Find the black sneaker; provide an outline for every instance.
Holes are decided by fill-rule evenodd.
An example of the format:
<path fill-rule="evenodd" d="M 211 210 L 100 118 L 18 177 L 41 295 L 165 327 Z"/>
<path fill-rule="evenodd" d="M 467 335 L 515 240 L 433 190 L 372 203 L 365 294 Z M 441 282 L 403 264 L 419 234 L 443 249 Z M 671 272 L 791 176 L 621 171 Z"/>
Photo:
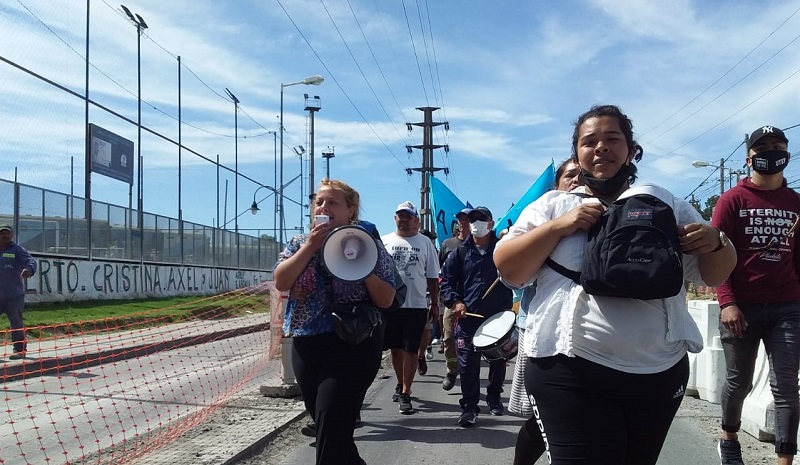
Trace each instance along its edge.
<path fill-rule="evenodd" d="M 427 363 L 424 357 L 420 357 L 419 359 L 418 357 L 418 374 L 422 376 L 426 374 L 428 369 Z"/>
<path fill-rule="evenodd" d="M 432 346 L 429 345 L 426 349 L 425 357 L 427 361 L 430 361 L 434 359 L 434 356 L 432 350 Z"/>
<path fill-rule="evenodd" d="M 738 440 L 720 440 L 718 446 L 718 451 L 721 461 L 721 465 L 744 465 L 741 453 L 741 447 Z"/>
<path fill-rule="evenodd" d="M 20 360 L 26 358 L 26 351 L 16 351 L 8 358 L 11 360 Z"/>
<path fill-rule="evenodd" d="M 301 428 L 301 433 L 305 436 L 312 437 L 316 437 L 317 433 L 317 425 L 313 422 L 306 425 Z"/>
<path fill-rule="evenodd" d="M 463 411 L 458 420 L 458 424 L 463 427 L 469 427 L 473 425 L 477 422 L 478 412 L 472 408 L 468 408 Z"/>
<path fill-rule="evenodd" d="M 392 401 L 397 403 L 399 399 L 402 392 L 402 385 L 397 383 L 394 394 L 392 396 Z"/>
<path fill-rule="evenodd" d="M 487 404 L 489 408 L 490 414 L 494 416 L 502 416 L 504 413 L 504 408 L 499 398 L 493 398 L 495 399 L 489 398 L 491 399 L 487 399 Z"/>
<path fill-rule="evenodd" d="M 457 374 L 447 373 L 442 383 L 442 388 L 447 391 L 451 390 L 454 387 L 457 376 Z"/>
<path fill-rule="evenodd" d="M 404 393 L 399 396 L 399 413 L 404 414 L 413 414 L 413 407 L 411 403 L 410 396 Z"/>

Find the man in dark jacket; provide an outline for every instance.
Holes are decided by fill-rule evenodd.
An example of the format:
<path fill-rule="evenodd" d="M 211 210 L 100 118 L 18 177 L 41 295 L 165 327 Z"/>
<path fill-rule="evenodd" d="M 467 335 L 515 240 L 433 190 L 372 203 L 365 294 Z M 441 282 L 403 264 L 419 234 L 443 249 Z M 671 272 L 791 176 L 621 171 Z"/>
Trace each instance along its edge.
<path fill-rule="evenodd" d="M 446 304 L 457 318 L 455 329 L 455 344 L 458 357 L 462 396 L 460 403 L 462 410 L 458 422 L 461 427 L 468 427 L 475 423 L 479 412 L 481 354 L 474 349 L 472 339 L 481 323 L 487 318 L 512 307 L 512 291 L 501 284 L 496 285 L 483 297 L 496 281 L 498 275 L 492 256 L 498 239 L 492 230 L 494 223 L 491 212 L 485 207 L 477 207 L 468 213 L 471 235 L 465 239 L 464 243 L 449 255 L 442 270 L 441 293 Z M 486 400 L 492 415 L 502 415 L 504 411 L 500 396 L 506 372 L 506 360 L 497 360 L 490 363 Z M 480 315 L 485 318 L 466 315 L 468 313 Z"/>
<path fill-rule="evenodd" d="M 27 350 L 22 316 L 24 305 L 25 291 L 24 280 L 33 275 L 36 270 L 36 262 L 24 248 L 13 242 L 13 231 L 11 226 L 7 224 L 0 224 L 0 313 L 7 313 L 12 331 L 13 349 L 14 353 L 9 359 L 19 359 L 24 358 Z"/>

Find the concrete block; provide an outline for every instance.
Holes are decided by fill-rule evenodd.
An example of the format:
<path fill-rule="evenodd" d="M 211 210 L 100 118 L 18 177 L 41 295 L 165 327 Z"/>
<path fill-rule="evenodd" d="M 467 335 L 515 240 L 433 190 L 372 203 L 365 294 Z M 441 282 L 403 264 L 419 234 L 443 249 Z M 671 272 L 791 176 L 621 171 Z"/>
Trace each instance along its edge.
<path fill-rule="evenodd" d="M 291 398 L 301 396 L 300 387 L 296 384 L 288 385 L 290 384 L 278 384 L 276 385 L 264 385 L 260 386 L 259 391 L 264 396 L 276 398 Z"/>

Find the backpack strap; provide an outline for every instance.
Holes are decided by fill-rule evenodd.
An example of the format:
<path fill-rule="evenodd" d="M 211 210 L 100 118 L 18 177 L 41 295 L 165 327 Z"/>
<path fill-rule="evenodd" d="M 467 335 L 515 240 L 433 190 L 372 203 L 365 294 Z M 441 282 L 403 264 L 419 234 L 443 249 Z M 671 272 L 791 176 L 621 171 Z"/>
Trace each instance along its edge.
<path fill-rule="evenodd" d="M 545 264 L 547 264 L 550 268 L 563 276 L 568 278 L 573 281 L 577 284 L 580 284 L 581 273 L 577 271 L 571 270 L 559 264 L 553 260 L 549 256 L 545 260 Z"/>
<path fill-rule="evenodd" d="M 578 271 L 571 270 L 561 265 L 553 260 L 548 256 L 545 260 L 545 264 L 549 266 L 554 271 L 571 280 L 577 284 L 580 284 L 581 273 Z M 597 198 L 584 192 L 583 193 L 570 191 L 568 194 L 583 198 Z M 599 199 L 598 200 L 607 208 L 608 206 L 606 203 Z"/>

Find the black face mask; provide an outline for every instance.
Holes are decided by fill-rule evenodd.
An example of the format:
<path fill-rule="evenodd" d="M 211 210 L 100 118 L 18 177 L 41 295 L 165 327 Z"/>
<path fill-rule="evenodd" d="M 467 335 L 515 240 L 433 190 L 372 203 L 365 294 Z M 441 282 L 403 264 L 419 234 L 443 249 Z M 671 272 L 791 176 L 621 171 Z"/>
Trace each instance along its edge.
<path fill-rule="evenodd" d="M 780 150 L 769 150 L 755 154 L 751 158 L 753 169 L 757 172 L 764 175 L 770 175 L 782 172 L 788 164 L 790 155 L 788 151 Z"/>
<path fill-rule="evenodd" d="M 583 184 L 589 187 L 592 193 L 607 196 L 619 192 L 626 183 L 633 172 L 633 167 L 625 163 L 613 177 L 606 179 L 602 179 L 596 178 L 581 168 L 579 177 Z"/>

